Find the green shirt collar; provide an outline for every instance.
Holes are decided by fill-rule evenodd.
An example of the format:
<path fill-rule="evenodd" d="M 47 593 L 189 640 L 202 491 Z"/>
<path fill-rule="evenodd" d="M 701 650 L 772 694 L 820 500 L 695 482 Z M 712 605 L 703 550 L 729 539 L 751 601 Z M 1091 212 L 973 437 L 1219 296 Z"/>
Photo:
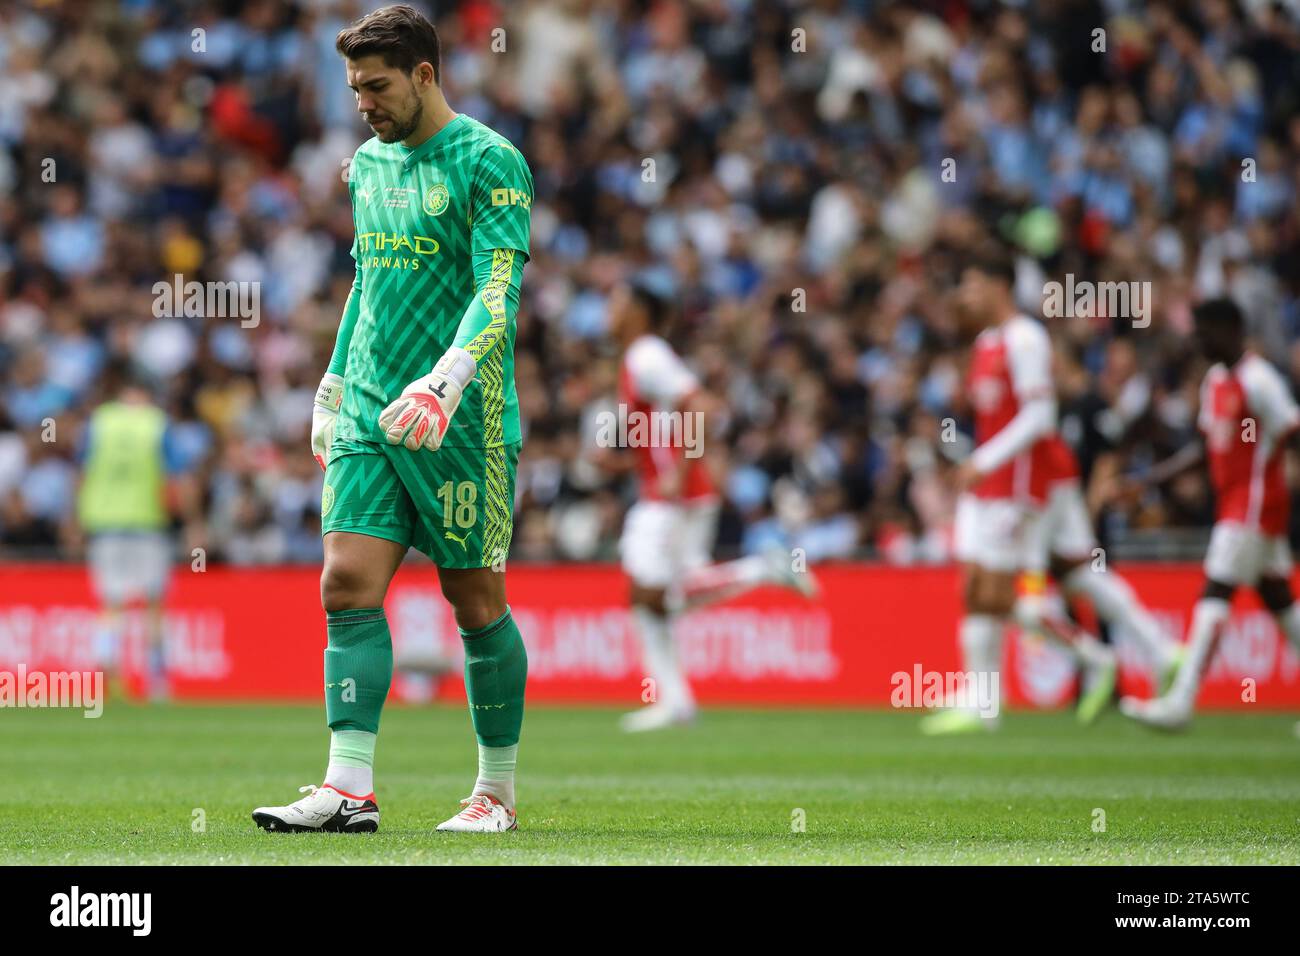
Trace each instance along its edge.
<path fill-rule="evenodd" d="M 439 145 L 446 142 L 464 123 L 467 118 L 465 114 L 460 113 L 433 135 L 412 150 L 403 144 L 398 143 L 399 150 L 403 157 L 403 168 L 408 169 Z"/>

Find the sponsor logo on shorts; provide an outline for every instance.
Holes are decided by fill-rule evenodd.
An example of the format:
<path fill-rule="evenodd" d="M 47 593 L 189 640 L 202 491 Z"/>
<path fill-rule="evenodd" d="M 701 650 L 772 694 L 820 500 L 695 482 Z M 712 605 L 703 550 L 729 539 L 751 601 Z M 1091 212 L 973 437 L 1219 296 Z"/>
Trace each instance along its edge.
<path fill-rule="evenodd" d="M 445 539 L 453 540 L 460 544 L 467 554 L 468 548 L 466 540 L 456 535 L 450 531 L 446 531 L 444 534 Z"/>

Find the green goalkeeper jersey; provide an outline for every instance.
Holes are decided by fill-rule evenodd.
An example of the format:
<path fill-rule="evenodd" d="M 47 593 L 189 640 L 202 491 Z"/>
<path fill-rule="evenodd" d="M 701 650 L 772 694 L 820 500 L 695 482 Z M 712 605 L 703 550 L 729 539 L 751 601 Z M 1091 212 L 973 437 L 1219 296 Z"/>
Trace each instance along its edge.
<path fill-rule="evenodd" d="M 349 174 L 355 236 L 352 251 L 357 273 L 349 309 L 358 308 L 346 358 L 344 400 L 336 427 L 335 438 L 384 443 L 378 420 L 382 411 L 413 381 L 429 372 L 454 341 L 462 317 L 475 294 L 474 256 L 494 250 L 515 250 L 528 260 L 533 179 L 523 156 L 503 136 L 462 113 L 414 150 L 371 138 L 356 151 Z M 476 356 L 479 370 L 467 388 L 442 444 L 450 448 L 493 448 L 521 441 L 513 365 L 515 326 L 511 321 L 486 353 Z"/>

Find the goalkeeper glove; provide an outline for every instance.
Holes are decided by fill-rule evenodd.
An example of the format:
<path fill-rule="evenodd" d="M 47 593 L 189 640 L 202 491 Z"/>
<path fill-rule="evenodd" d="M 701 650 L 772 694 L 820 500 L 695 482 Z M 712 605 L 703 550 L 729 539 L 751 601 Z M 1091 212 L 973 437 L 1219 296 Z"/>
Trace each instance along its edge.
<path fill-rule="evenodd" d="M 336 421 L 343 399 L 343 380 L 341 376 L 331 373 L 326 373 L 319 386 L 315 397 L 312 420 L 311 437 L 311 446 L 314 457 L 324 470 L 326 467 Z"/>
<path fill-rule="evenodd" d="M 476 373 L 476 361 L 465 349 L 453 347 L 447 351 L 430 373 L 407 386 L 397 400 L 388 405 L 379 418 L 379 425 L 390 444 L 403 444 L 414 452 L 422 447 L 432 450 L 439 449 L 461 399 L 463 391 Z"/>

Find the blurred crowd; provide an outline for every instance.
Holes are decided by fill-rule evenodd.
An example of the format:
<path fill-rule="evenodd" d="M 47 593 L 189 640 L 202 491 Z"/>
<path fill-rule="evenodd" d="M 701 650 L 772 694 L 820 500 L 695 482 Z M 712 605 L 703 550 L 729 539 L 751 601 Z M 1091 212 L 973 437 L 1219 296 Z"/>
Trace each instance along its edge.
<path fill-rule="evenodd" d="M 962 379 L 967 348 L 950 302 L 965 252 L 995 239 L 1017 249 L 1020 298 L 1029 314 L 1041 315 L 1043 283 L 1060 279 L 1150 281 L 1155 297 L 1149 327 L 1102 313 L 1047 320 L 1057 349 L 1062 431 L 1079 451 L 1105 542 L 1178 541 L 1172 529 L 1205 529 L 1213 507 L 1203 474 L 1134 495 L 1125 481 L 1192 440 L 1200 363 L 1189 347 L 1190 306 L 1202 297 L 1230 293 L 1245 309 L 1255 343 L 1295 381 L 1300 364 L 1300 18 L 1297 3 L 1214 0 L 1182 3 L 811 0 L 469 0 L 428 5 L 444 41 L 443 84 L 452 107 L 491 126 L 521 147 L 534 173 L 532 257 L 525 272 L 515 366 L 526 440 L 518 471 L 514 560 L 612 559 L 623 513 L 636 492 L 627 476 L 601 467 L 594 437 L 597 413 L 615 404 L 618 356 L 606 329 L 608 294 L 634 276 L 678 304 L 670 339 L 728 410 L 721 442 L 705 450 L 726 492 L 719 554 L 756 550 L 771 541 L 804 548 L 812 560 L 869 555 L 900 563 L 950 558 L 954 464 L 966 451 Z M 313 398 L 353 276 L 345 163 L 366 136 L 333 44 L 340 27 L 381 4 L 354 0 L 33 0 L 0 4 L 0 556 L 75 556 L 76 441 L 114 359 L 128 359 L 166 410 L 202 507 L 182 532 L 215 559 L 241 563 L 318 560 L 321 474 L 307 447 Z M 260 282 L 260 320 L 155 314 L 154 282 L 185 279 Z"/>

